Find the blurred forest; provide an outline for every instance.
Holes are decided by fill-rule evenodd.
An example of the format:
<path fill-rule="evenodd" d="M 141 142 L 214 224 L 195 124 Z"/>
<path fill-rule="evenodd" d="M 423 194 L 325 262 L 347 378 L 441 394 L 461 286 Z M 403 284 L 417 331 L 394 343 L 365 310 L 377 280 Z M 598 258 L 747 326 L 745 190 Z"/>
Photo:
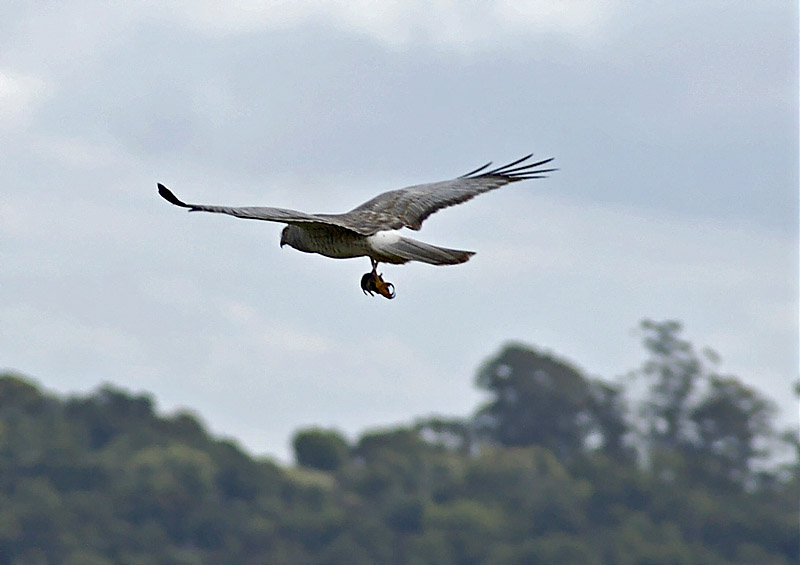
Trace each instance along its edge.
<path fill-rule="evenodd" d="M 88 397 L 56 398 L 19 375 L 0 375 L 0 564 L 151 564 L 156 563 L 325 564 L 556 564 L 798 563 L 800 455 L 798 429 L 780 430 L 773 403 L 736 377 L 718 373 L 719 358 L 682 339 L 680 323 L 643 321 L 640 333 L 647 356 L 644 364 L 615 382 L 591 377 L 561 358 L 522 344 L 507 344 L 478 370 L 476 383 L 488 399 L 469 418 L 423 419 L 405 426 L 366 433 L 352 442 L 334 429 L 299 429 L 293 438 L 297 466 L 283 466 L 245 454 L 234 442 L 211 438 L 196 418 L 186 412 L 164 417 L 156 414 L 152 399 L 106 386 Z"/>

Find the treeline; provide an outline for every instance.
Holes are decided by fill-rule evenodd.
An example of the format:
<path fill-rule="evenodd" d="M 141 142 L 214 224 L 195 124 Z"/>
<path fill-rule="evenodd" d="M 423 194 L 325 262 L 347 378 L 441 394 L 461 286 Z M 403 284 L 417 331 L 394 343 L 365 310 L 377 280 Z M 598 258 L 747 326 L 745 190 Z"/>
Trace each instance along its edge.
<path fill-rule="evenodd" d="M 157 416 L 151 398 L 106 387 L 87 397 L 56 398 L 19 375 L 0 376 L 0 564 L 306 563 L 561 564 L 797 563 L 799 538 L 800 454 L 797 430 L 779 431 L 773 404 L 735 377 L 718 373 L 716 355 L 699 352 L 681 337 L 680 323 L 646 321 L 640 326 L 648 361 L 617 383 L 590 377 L 562 359 L 521 344 L 509 344 L 479 369 L 476 384 L 487 393 L 487 402 L 466 419 L 425 419 L 404 427 L 367 433 L 352 442 L 334 430 L 313 428 L 298 431 L 292 439 L 298 464 L 294 469 L 250 457 L 232 442 L 212 439 L 192 415 Z"/>

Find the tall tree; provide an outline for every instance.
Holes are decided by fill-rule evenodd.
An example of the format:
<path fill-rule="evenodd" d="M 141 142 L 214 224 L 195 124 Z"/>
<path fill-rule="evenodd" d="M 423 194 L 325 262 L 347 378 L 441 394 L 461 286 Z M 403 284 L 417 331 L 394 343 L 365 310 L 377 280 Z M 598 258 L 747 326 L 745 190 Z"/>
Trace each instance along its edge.
<path fill-rule="evenodd" d="M 562 458 L 568 458 L 577 454 L 587 447 L 587 439 L 591 438 L 603 448 L 609 447 L 621 454 L 627 426 L 624 419 L 624 408 L 617 388 L 601 382 L 588 380 L 579 370 L 563 360 L 521 345 L 511 344 L 503 348 L 500 353 L 482 366 L 477 377 L 478 387 L 489 392 L 492 398 L 476 413 L 475 422 L 478 432 L 500 444 L 508 446 L 540 445 L 546 447 Z"/>
<path fill-rule="evenodd" d="M 635 451 L 630 443 L 631 430 L 627 417 L 628 410 L 622 387 L 599 380 L 591 380 L 590 384 L 589 411 L 591 417 L 592 429 L 590 439 L 595 439 L 598 447 L 604 454 L 618 461 L 632 462 L 635 458 Z"/>
<path fill-rule="evenodd" d="M 643 409 L 647 426 L 646 435 L 653 447 L 669 449 L 679 449 L 690 444 L 693 436 L 690 416 L 692 396 L 703 374 L 703 365 L 692 344 L 679 336 L 682 329 L 680 322 L 672 321 L 657 322 L 650 320 L 643 320 L 640 327 L 644 333 L 644 345 L 650 357 L 638 372 L 649 384 L 648 398 Z"/>
<path fill-rule="evenodd" d="M 717 485 L 744 484 L 751 476 L 753 463 L 765 453 L 764 449 L 774 436 L 773 419 L 775 408 L 772 403 L 735 377 L 716 374 L 712 369 L 720 360 L 715 353 L 706 350 L 704 358 L 696 352 L 691 343 L 680 337 L 681 323 L 674 321 L 657 322 L 646 320 L 640 324 L 644 334 L 644 345 L 650 356 L 638 373 L 649 385 L 644 411 L 646 426 L 645 435 L 648 444 L 650 460 L 663 470 L 682 471 L 692 475 L 692 480 L 709 481 Z"/>
<path fill-rule="evenodd" d="M 701 454 L 706 473 L 716 478 L 725 478 L 738 482 L 744 481 L 749 477 L 752 463 L 759 457 L 765 454 L 766 442 L 773 436 L 772 419 L 775 409 L 772 404 L 753 389 L 743 384 L 736 378 L 712 375 L 709 380 L 708 392 L 691 412 L 691 419 L 696 424 L 698 449 Z"/>

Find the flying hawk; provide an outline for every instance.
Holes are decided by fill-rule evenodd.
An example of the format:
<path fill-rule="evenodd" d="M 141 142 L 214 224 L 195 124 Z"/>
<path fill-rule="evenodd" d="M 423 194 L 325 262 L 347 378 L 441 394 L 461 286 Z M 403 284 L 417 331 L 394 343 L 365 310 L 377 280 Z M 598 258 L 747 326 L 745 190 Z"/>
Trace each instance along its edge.
<path fill-rule="evenodd" d="M 348 212 L 341 214 L 311 214 L 287 209 L 267 207 L 232 207 L 186 203 L 180 200 L 164 185 L 158 184 L 159 194 L 170 203 L 190 210 L 226 214 L 241 218 L 263 220 L 288 224 L 282 229 L 280 247 L 286 244 L 300 251 L 340 259 L 367 256 L 371 259 L 372 270 L 361 278 L 361 287 L 365 294 L 376 292 L 387 298 L 394 298 L 394 285 L 384 280 L 377 270 L 378 263 L 402 264 L 413 260 L 435 265 L 459 264 L 468 260 L 475 252 L 438 247 L 404 236 L 399 230 L 404 227 L 419 231 L 424 220 L 438 210 L 464 202 L 476 196 L 510 183 L 524 180 L 542 178 L 555 168 L 541 168 L 551 162 L 553 158 L 531 162 L 532 154 L 506 165 L 487 171 L 492 162 L 452 180 L 419 185 L 382 193 Z"/>

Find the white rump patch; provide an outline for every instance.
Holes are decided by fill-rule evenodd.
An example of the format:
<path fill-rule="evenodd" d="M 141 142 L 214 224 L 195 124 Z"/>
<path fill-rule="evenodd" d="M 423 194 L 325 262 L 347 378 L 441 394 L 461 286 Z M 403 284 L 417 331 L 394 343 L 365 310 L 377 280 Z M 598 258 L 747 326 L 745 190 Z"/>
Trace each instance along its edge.
<path fill-rule="evenodd" d="M 401 240 L 403 236 L 399 230 L 387 230 L 385 231 L 380 231 L 368 237 L 369 244 L 375 249 L 378 250 L 384 249 L 395 244 Z"/>

